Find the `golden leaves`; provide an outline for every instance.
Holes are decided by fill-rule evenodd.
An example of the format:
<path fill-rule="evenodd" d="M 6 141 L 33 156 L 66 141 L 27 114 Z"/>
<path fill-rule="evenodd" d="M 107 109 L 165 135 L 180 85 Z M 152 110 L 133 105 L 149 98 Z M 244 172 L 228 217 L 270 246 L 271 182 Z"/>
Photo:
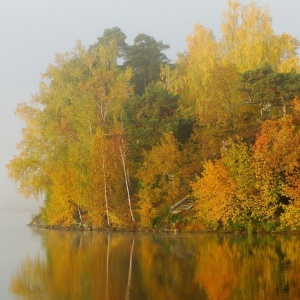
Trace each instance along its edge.
<path fill-rule="evenodd" d="M 192 184 L 193 190 L 193 195 L 198 199 L 196 207 L 199 218 L 207 224 L 208 228 L 212 229 L 215 226 L 217 226 L 220 220 L 225 227 L 228 221 L 234 217 L 234 207 L 232 207 L 235 188 L 235 185 L 233 181 L 230 177 L 226 168 L 221 163 L 208 161 L 204 166 L 203 177 L 196 181 L 198 182 Z"/>

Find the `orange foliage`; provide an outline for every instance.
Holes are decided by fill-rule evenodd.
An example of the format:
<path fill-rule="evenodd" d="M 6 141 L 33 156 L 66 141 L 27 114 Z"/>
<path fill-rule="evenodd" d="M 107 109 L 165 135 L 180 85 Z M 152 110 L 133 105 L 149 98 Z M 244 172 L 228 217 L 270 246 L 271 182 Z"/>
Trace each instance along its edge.
<path fill-rule="evenodd" d="M 267 121 L 262 124 L 262 128 L 260 133 L 257 137 L 254 148 L 253 166 L 260 184 L 260 190 L 263 191 L 263 196 L 276 206 L 283 206 L 284 212 L 280 218 L 283 228 L 288 227 L 294 230 L 299 227 L 300 223 L 298 221 L 300 214 L 300 178 L 299 174 L 300 166 L 300 132 L 298 127 L 293 123 L 294 118 L 289 115 L 277 121 Z M 295 102 L 295 110 L 298 115 L 299 102 Z M 287 198 L 284 202 L 280 202 L 283 197 Z"/>
<path fill-rule="evenodd" d="M 193 194 L 198 200 L 195 208 L 198 210 L 198 216 L 207 223 L 207 227 L 211 229 L 218 226 L 219 221 L 226 225 L 230 219 L 234 217 L 234 207 L 232 206 L 233 202 L 235 187 L 233 180 L 229 177 L 228 170 L 223 165 L 218 162 L 214 162 L 208 161 L 204 166 L 203 177 L 199 179 L 196 183 L 192 183 L 193 190 Z"/>

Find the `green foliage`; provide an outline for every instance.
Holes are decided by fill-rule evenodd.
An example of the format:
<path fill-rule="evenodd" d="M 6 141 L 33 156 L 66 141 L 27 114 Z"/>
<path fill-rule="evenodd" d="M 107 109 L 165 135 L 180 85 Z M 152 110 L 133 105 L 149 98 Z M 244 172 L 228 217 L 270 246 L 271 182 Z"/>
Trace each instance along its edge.
<path fill-rule="evenodd" d="M 287 73 L 278 73 L 273 70 L 270 65 L 266 64 L 258 69 L 245 72 L 241 75 L 239 88 L 245 95 L 245 101 L 251 109 L 250 111 L 253 112 L 253 116 L 257 123 L 257 119 L 265 120 L 268 119 L 272 119 L 286 115 L 288 110 L 291 111 L 291 101 L 300 96 L 300 75 L 294 71 Z"/>
<path fill-rule="evenodd" d="M 241 231 L 245 230 L 245 224 L 238 221 L 235 221 L 235 222 L 231 220 L 229 220 L 228 225 L 228 227 L 227 227 L 229 231 L 239 232 L 243 232 Z"/>
<path fill-rule="evenodd" d="M 170 206 L 168 205 L 167 205 L 161 209 L 157 214 L 153 221 L 153 227 L 156 228 L 160 228 L 169 229 L 181 221 L 181 216 L 177 214 L 172 214 L 170 210 Z"/>
<path fill-rule="evenodd" d="M 118 57 L 123 58 L 124 58 L 128 46 L 125 40 L 126 40 L 126 36 L 119 27 L 112 27 L 114 28 L 105 29 L 102 36 L 98 38 L 98 42 L 94 45 L 91 45 L 89 49 L 91 51 L 96 48 L 100 45 L 104 45 L 108 46 L 112 43 L 114 43 L 117 48 L 118 53 Z"/>
<path fill-rule="evenodd" d="M 125 57 L 125 61 L 124 65 L 132 68 L 134 73 L 133 82 L 135 86 L 135 90 L 137 94 L 142 94 L 150 82 L 159 80 L 160 74 L 160 68 L 162 64 L 168 64 L 169 60 L 163 52 L 169 48 L 169 45 L 164 44 L 162 41 L 157 41 L 152 37 L 148 35 L 144 34 L 138 34 L 134 40 L 134 44 L 128 47 L 126 51 Z"/>
<path fill-rule="evenodd" d="M 175 96 L 169 93 L 158 83 L 150 83 L 145 92 L 142 96 L 136 96 L 126 103 L 125 108 L 124 120 L 126 139 L 129 145 L 129 152 L 130 158 L 138 163 L 142 163 L 142 150 L 149 150 L 156 145 L 157 145 L 164 133 L 172 131 L 177 127 L 176 111 L 178 107 L 178 98 Z"/>

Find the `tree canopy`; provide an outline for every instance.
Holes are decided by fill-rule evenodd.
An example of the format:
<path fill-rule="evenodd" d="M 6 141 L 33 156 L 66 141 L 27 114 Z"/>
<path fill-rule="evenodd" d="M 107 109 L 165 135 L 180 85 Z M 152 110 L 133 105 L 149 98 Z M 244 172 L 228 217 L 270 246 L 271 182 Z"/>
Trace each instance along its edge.
<path fill-rule="evenodd" d="M 21 103 L 15 111 L 24 122 L 23 137 L 18 146 L 19 153 L 7 164 L 9 177 L 17 182 L 20 193 L 28 197 L 42 198 L 41 218 L 44 224 L 70 226 L 81 225 L 118 228 L 155 227 L 248 230 L 299 230 L 299 171 L 300 79 L 297 49 L 299 42 L 287 33 L 279 35 L 274 32 L 268 10 L 254 4 L 242 5 L 239 1 L 233 0 L 229 2 L 222 24 L 222 37 L 218 41 L 211 30 L 199 24 L 195 24 L 194 31 L 187 39 L 187 51 L 178 55 L 178 60 L 172 65 L 164 52 L 169 46 L 146 34 L 138 34 L 131 45 L 126 44 L 126 36 L 119 27 L 106 29 L 96 43 L 87 48 L 78 42 L 73 51 L 56 56 L 54 64 L 50 65 L 44 75 L 39 90 L 30 103 Z M 170 210 L 175 201 L 186 197 L 194 201 L 193 210 L 173 215 Z"/>

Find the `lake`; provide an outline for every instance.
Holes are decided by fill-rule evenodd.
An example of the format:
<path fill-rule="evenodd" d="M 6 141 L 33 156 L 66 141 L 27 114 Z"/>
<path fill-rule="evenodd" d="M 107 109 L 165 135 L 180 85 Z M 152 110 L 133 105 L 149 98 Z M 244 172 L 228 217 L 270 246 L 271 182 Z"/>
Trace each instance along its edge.
<path fill-rule="evenodd" d="M 0 299 L 79 299 L 139 299 L 273 299 L 300 299 L 300 238 L 296 236 L 253 236 L 202 234 L 179 234 L 111 233 L 80 231 L 55 231 L 25 226 L 31 217 L 23 213 L 8 214 L 0 213 L 1 248 L 0 253 Z"/>

